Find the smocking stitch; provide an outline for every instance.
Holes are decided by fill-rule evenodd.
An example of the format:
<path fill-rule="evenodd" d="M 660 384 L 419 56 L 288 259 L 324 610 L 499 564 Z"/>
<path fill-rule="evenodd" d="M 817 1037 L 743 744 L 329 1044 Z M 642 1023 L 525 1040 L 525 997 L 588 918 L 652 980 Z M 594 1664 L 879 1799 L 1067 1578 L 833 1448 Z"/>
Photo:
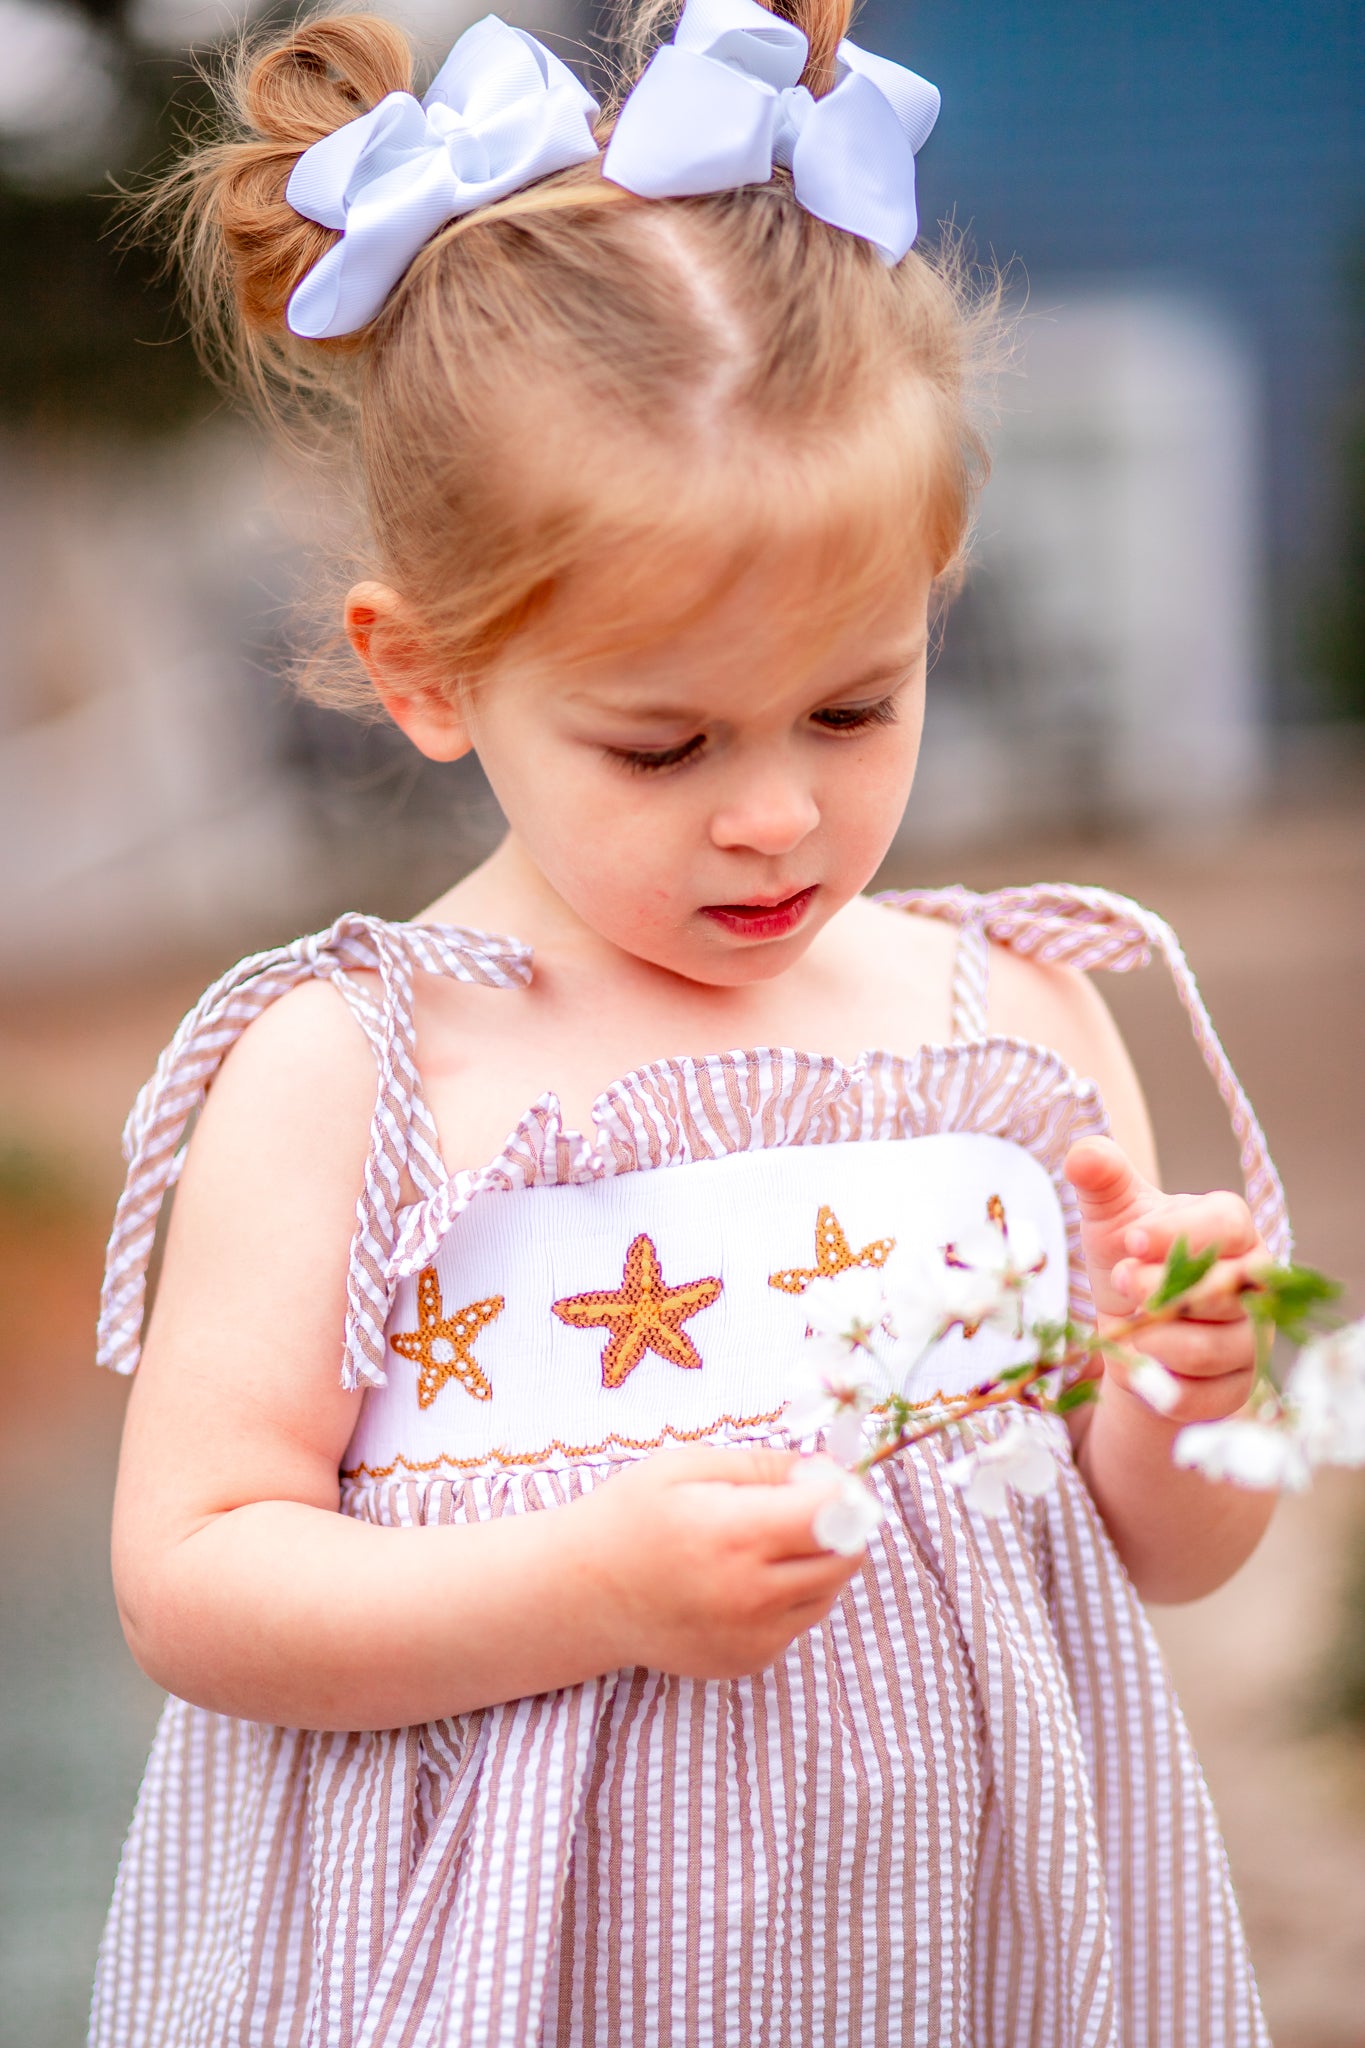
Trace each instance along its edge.
<path fill-rule="evenodd" d="M 602 1354 L 602 1385 L 619 1388 L 648 1351 L 683 1369 L 700 1369 L 703 1360 L 681 1324 L 715 1302 L 722 1291 L 721 1279 L 711 1276 L 673 1287 L 664 1282 L 658 1251 L 651 1238 L 643 1232 L 632 1241 L 625 1257 L 621 1287 L 616 1291 L 599 1290 L 557 1300 L 552 1311 L 563 1323 L 576 1328 L 605 1328 L 613 1332 Z"/>
<path fill-rule="evenodd" d="M 831 1278 L 852 1269 L 878 1270 L 884 1266 L 896 1243 L 895 1237 L 871 1241 L 855 1254 L 831 1206 L 822 1204 L 817 1213 L 815 1248 L 816 1264 L 814 1268 L 782 1269 L 769 1275 L 769 1286 L 793 1295 L 802 1294 L 809 1284 L 821 1278 Z"/>
<path fill-rule="evenodd" d="M 446 1382 L 455 1378 L 475 1400 L 491 1400 L 493 1387 L 473 1356 L 472 1345 L 479 1332 L 502 1312 L 506 1302 L 500 1294 L 475 1302 L 445 1317 L 436 1267 L 427 1266 L 418 1278 L 418 1331 L 391 1335 L 390 1342 L 396 1351 L 419 1366 L 418 1406 L 429 1408 Z"/>

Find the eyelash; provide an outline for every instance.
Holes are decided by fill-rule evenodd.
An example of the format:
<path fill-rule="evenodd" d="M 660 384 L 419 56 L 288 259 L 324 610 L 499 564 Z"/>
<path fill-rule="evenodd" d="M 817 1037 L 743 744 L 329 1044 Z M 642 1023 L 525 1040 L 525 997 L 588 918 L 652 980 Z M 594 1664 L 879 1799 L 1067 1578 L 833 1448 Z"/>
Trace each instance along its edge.
<path fill-rule="evenodd" d="M 893 725 L 898 715 L 896 699 L 889 697 L 867 706 L 835 708 L 814 715 L 822 724 L 821 730 L 841 736 Z M 607 754 L 631 773 L 650 774 L 681 766 L 695 757 L 705 744 L 703 735 L 697 735 L 678 746 L 657 753 L 611 748 L 606 749 Z"/>

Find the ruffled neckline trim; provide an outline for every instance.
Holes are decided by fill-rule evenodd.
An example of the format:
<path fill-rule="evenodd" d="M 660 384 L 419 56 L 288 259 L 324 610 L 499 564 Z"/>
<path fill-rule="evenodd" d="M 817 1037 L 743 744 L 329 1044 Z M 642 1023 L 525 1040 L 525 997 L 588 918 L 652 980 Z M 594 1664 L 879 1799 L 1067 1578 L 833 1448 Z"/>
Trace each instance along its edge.
<path fill-rule="evenodd" d="M 957 1130 L 994 1135 L 1021 1144 L 1057 1179 L 1063 1157 L 1075 1138 L 1108 1128 L 1097 1085 L 1080 1077 L 1051 1049 L 1018 1037 L 995 1035 L 943 1044 L 925 1044 L 906 1054 L 869 1048 L 847 1064 L 836 1057 L 779 1046 L 659 1059 L 630 1071 L 597 1095 L 587 1130 L 567 1126 L 558 1093 L 546 1090 L 519 1118 L 497 1156 L 484 1166 L 457 1170 L 432 1194 L 403 1212 L 395 1246 L 394 1274 L 412 1273 L 426 1262 L 469 1202 L 489 1193 L 589 1183 L 767 1148 L 905 1138 Z"/>

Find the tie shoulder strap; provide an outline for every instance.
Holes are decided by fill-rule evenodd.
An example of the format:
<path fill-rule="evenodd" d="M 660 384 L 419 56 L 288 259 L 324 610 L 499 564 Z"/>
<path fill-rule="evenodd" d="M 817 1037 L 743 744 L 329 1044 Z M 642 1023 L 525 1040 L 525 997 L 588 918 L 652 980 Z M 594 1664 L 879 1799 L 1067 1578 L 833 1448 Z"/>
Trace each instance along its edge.
<path fill-rule="evenodd" d="M 382 996 L 371 1037 L 378 1065 L 376 1102 L 350 1263 L 342 1384 L 382 1384 L 389 1273 L 404 1170 L 417 1147 L 418 1179 L 427 1180 L 438 1163 L 416 1069 L 412 1005 L 414 972 L 428 972 L 492 986 L 522 986 L 531 976 L 530 953 L 512 941 L 454 928 L 401 925 L 348 913 L 327 930 L 242 961 L 206 991 L 179 1026 L 133 1106 L 122 1140 L 128 1171 L 108 1247 L 98 1330 L 97 1363 L 130 1374 L 140 1357 L 147 1265 L 162 1205 L 182 1166 L 184 1133 L 228 1051 L 252 1021 L 281 996 L 307 979 L 366 969 L 379 974 Z"/>
<path fill-rule="evenodd" d="M 1165 963 L 1201 1054 L 1227 1110 L 1237 1144 L 1247 1201 L 1260 1234 L 1276 1260 L 1291 1256 L 1292 1238 L 1283 1188 L 1252 1106 L 1226 1055 L 1177 937 L 1165 920 L 1127 897 L 1102 889 L 1060 884 L 1042 884 L 979 895 L 960 887 L 898 894 L 885 900 L 906 911 L 949 919 L 963 931 L 954 980 L 954 1021 L 978 1026 L 959 1035 L 984 1035 L 988 942 L 1000 943 L 1025 956 L 1086 971 L 1128 972 L 1158 957 Z"/>

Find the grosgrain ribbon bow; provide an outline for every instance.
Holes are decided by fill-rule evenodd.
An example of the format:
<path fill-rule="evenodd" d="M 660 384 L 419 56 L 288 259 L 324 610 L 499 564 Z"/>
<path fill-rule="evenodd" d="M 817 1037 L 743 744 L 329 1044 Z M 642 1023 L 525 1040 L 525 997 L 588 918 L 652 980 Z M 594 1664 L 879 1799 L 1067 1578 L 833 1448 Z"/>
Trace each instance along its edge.
<path fill-rule="evenodd" d="M 296 211 L 321 225 L 342 231 L 342 237 L 307 274 L 290 297 L 286 319 L 292 332 L 314 340 L 348 334 L 373 319 L 420 248 L 446 222 L 502 197 L 549 173 L 592 159 L 598 153 L 591 126 L 599 106 L 564 64 L 531 35 L 489 14 L 460 36 L 422 101 L 398 91 L 302 152 L 289 180 L 285 198 Z"/>
<path fill-rule="evenodd" d="M 831 92 L 818 100 L 797 83 L 809 52 L 804 32 L 751 0 L 688 0 L 671 43 L 657 51 L 621 109 L 603 164 L 603 176 L 646 198 L 707 194 L 771 180 L 775 162 L 791 168 L 795 198 L 810 214 L 872 243 L 889 265 L 901 260 L 916 238 L 915 156 L 937 121 L 941 95 L 927 80 L 846 40 L 838 45 L 838 79 Z"/>

